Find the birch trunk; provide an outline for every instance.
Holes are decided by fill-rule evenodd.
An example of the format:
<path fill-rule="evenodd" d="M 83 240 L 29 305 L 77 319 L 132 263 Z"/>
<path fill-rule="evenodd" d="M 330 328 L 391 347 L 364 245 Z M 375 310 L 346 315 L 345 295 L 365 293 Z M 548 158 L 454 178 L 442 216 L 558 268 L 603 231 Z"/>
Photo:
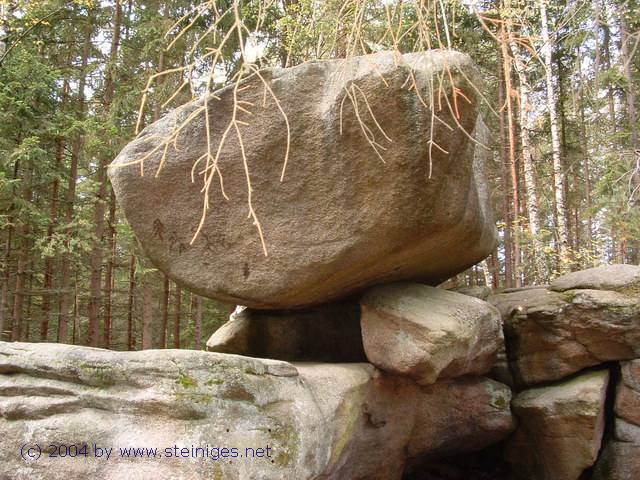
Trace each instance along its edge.
<path fill-rule="evenodd" d="M 559 258 L 559 271 L 564 272 L 568 270 L 571 263 L 566 213 L 566 204 L 564 192 L 564 177 L 560 149 L 560 140 L 558 126 L 558 118 L 556 108 L 556 100 L 553 79 L 553 70 L 552 55 L 553 43 L 549 34 L 547 12 L 545 0 L 539 0 L 539 5 L 541 17 L 541 33 L 543 44 L 542 50 L 545 67 L 545 75 L 547 95 L 547 105 L 549 113 L 551 131 L 553 166 L 553 186 L 555 203 L 556 207 L 554 212 L 557 235 Z"/>

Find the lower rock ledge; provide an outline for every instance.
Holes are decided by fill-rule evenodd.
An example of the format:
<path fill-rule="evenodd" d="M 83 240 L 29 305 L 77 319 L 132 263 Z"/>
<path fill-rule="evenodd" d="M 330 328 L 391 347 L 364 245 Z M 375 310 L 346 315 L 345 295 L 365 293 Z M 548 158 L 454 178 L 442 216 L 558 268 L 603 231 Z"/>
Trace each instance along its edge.
<path fill-rule="evenodd" d="M 61 479 L 90 478 L 135 480 L 153 478 L 198 479 L 370 479 L 391 480 L 400 478 L 408 458 L 428 458 L 461 453 L 502 440 L 513 428 L 508 387 L 483 377 L 468 377 L 421 387 L 409 380 L 381 373 L 369 364 L 291 363 L 222 354 L 181 350 L 151 350 L 139 352 L 118 352 L 67 345 L 12 343 L 0 342 L 0 426 L 4 448 L 0 450 L 0 479 L 9 474 L 12 479 Z"/>

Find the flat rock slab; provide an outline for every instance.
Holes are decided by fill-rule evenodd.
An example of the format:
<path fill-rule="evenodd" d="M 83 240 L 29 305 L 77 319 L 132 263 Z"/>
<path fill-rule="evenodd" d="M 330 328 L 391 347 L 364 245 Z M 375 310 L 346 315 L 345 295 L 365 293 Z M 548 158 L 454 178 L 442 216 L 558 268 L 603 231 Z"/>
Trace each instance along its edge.
<path fill-rule="evenodd" d="M 291 361 L 342 362 L 366 362 L 360 326 L 360 306 L 355 302 L 333 304 L 292 311 L 267 311 L 238 307 L 229 320 L 214 333 L 207 342 L 208 351 Z"/>
<path fill-rule="evenodd" d="M 147 128 L 118 155 L 108 172 L 120 205 L 148 257 L 162 271 L 193 292 L 225 302 L 261 309 L 296 308 L 333 301 L 375 284 L 407 279 L 437 284 L 485 258 L 496 245 L 496 233 L 483 171 L 487 151 L 468 139 L 469 134 L 487 144 L 487 129 L 478 118 L 478 74 L 469 57 L 454 51 L 436 50 L 402 55 L 385 52 L 345 60 L 313 61 L 288 69 L 275 68 L 262 71 L 262 77 L 278 99 L 291 127 L 290 153 L 284 179 L 280 181 L 287 142 L 287 127 L 278 107 L 256 74 L 246 79 L 237 95 L 242 107 L 238 119 L 251 125 L 238 125 L 250 175 L 253 210 L 260 223 L 268 253 L 266 258 L 254 220 L 248 216 L 247 178 L 236 128 L 225 136 L 233 111 L 233 88 L 224 88 L 207 99 L 212 145 L 207 144 L 204 99 L 197 100 L 180 107 Z M 202 215 L 207 151 L 216 156 L 222 137 L 226 138 L 217 164 L 228 200 L 219 191 L 220 176 L 209 177 L 209 210 L 198 237 L 192 242 Z M 436 82 L 437 120 L 434 124 L 431 109 L 422 105 Z M 384 162 L 376 156 L 370 141 L 380 145 Z M 170 135 L 187 120 L 174 142 Z M 459 119 L 454 113 L 454 93 Z"/>
<path fill-rule="evenodd" d="M 635 291 L 636 294 L 640 295 L 640 266 L 624 264 L 615 264 L 613 265 L 607 265 L 570 273 L 557 278 L 551 283 L 550 288 L 556 291 L 561 291 L 577 289 L 590 289 L 619 291 L 620 290 Z"/>
<path fill-rule="evenodd" d="M 529 385 L 558 380 L 592 366 L 611 361 L 632 359 L 640 356 L 640 296 L 621 292 L 605 290 L 580 289 L 557 292 L 541 288 L 491 296 L 488 301 L 497 307 L 503 316 L 505 338 L 509 365 L 517 385 Z"/>
<path fill-rule="evenodd" d="M 361 298 L 361 319 L 364 348 L 369 361 L 382 370 L 396 374 L 409 376 L 421 384 L 431 384 L 439 379 L 452 378 L 469 374 L 485 374 L 493 367 L 500 344 L 502 332 L 499 312 L 491 305 L 476 298 L 421 284 L 397 283 L 373 288 Z"/>
<path fill-rule="evenodd" d="M 475 412 L 502 412 L 503 422 L 482 421 L 495 430 L 482 432 L 482 442 L 497 440 L 508 433 L 509 406 L 495 395 L 481 393 L 490 388 L 506 398 L 509 389 L 487 379 L 423 390 L 413 382 L 381 373 L 368 364 L 348 364 L 290 363 L 224 354 L 181 350 L 150 350 L 138 352 L 117 352 L 67 345 L 12 343 L 0 342 L 0 431 L 4 437 L 0 454 L 0 478 L 62 480 L 81 478 L 98 478 L 108 480 L 178 479 L 273 480 L 349 479 L 400 480 L 410 446 L 415 456 L 435 450 L 433 438 L 418 438 L 419 431 L 429 426 L 433 408 L 448 391 L 479 400 L 471 406 L 453 402 L 437 408 L 440 417 L 455 420 L 456 424 L 435 423 L 431 430 L 448 438 L 446 445 L 437 445 L 437 452 L 463 451 L 476 424 Z M 60 457 L 50 458 L 51 446 L 64 452 Z M 39 460 L 23 460 L 23 455 L 41 453 Z M 467 417 L 450 409 L 471 408 Z M 147 449 L 134 460 L 132 448 Z"/>
<path fill-rule="evenodd" d="M 537 479 L 552 480 L 578 480 L 584 471 L 595 463 L 601 446 L 605 422 L 605 403 L 609 374 L 607 370 L 587 373 L 576 378 L 553 386 L 537 388 L 525 391 L 517 395 L 512 403 L 514 413 L 518 420 L 518 427 L 515 433 L 507 442 L 507 456 L 516 477 L 525 480 Z"/>

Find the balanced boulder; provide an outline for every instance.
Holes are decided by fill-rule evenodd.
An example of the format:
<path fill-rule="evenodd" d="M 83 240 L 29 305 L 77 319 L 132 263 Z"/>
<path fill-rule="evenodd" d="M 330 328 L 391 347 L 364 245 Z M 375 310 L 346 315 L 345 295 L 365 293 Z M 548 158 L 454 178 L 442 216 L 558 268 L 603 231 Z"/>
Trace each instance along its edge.
<path fill-rule="evenodd" d="M 118 201 L 149 259 L 162 271 L 187 288 L 203 296 L 260 309 L 296 308 L 332 301 L 380 283 L 410 279 L 436 284 L 487 257 L 497 242 L 483 171 L 487 151 L 468 137 L 487 143 L 487 129 L 478 118 L 480 79 L 470 57 L 454 51 L 436 50 L 402 55 L 388 51 L 346 60 L 313 61 L 288 69 L 274 68 L 247 77 L 239 88 L 228 87 L 176 109 L 146 129 L 115 158 L 109 173 Z M 202 219 L 205 193 L 209 207 L 198 235 L 194 236 Z M 289 152 L 286 170 L 281 180 L 288 144 Z M 268 256 L 263 252 L 258 221 Z M 228 128 L 233 117 L 240 122 Z"/>
<path fill-rule="evenodd" d="M 501 322 L 499 312 L 491 305 L 476 298 L 421 284 L 397 283 L 373 288 L 361 298 L 361 319 L 364 348 L 369 361 L 380 369 L 391 373 L 410 376 L 421 384 L 431 384 L 439 379 L 452 378 L 469 374 L 483 375 L 493 367 L 501 341 Z"/>

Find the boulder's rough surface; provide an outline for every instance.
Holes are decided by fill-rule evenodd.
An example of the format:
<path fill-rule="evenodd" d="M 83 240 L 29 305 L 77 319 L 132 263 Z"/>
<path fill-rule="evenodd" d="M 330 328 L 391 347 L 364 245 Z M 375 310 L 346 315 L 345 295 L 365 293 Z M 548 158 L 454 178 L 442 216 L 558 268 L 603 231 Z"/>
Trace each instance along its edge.
<path fill-rule="evenodd" d="M 266 70 L 261 74 L 279 101 L 291 127 L 291 148 L 284 180 L 280 180 L 287 141 L 286 122 L 269 94 L 263 107 L 264 86 L 256 75 L 247 78 L 238 94 L 243 108 L 252 111 L 251 117 L 240 110 L 238 120 L 250 122 L 250 127 L 239 125 L 252 185 L 252 204 L 263 231 L 269 255 L 265 257 L 258 232 L 248 214 L 247 180 L 236 129 L 227 135 L 217 164 L 224 180 L 225 200 L 218 189 L 219 179 L 213 177 L 209 196 L 211 207 L 199 236 L 191 243 L 202 214 L 204 160 L 193 170 L 194 163 L 208 152 L 204 100 L 193 101 L 146 128 L 114 161 L 109 174 L 119 202 L 146 254 L 159 269 L 194 292 L 226 302 L 262 309 L 286 309 L 330 302 L 375 284 L 410 279 L 436 284 L 485 258 L 495 246 L 496 234 L 482 168 L 487 152 L 476 146 L 457 125 L 484 141 L 488 133 L 481 121 L 476 129 L 479 100 L 475 89 L 469 82 L 480 83 L 470 57 L 453 51 L 438 50 L 399 56 L 388 51 L 346 60 L 308 62 L 294 68 Z M 234 88 L 225 88 L 208 99 L 213 156 L 232 116 Z M 441 90 L 441 105 L 432 138 L 447 154 L 430 144 L 431 110 L 423 106 L 432 79 L 439 79 L 446 68 Z M 451 83 L 471 101 L 457 101 L 458 120 L 448 107 L 454 95 Z M 375 156 L 364 132 L 387 150 L 382 151 L 385 163 Z M 162 144 L 185 119 L 190 119 L 174 143 Z M 410 78 L 415 79 L 415 88 L 406 88 Z M 144 175 L 137 161 L 144 159 Z"/>
<path fill-rule="evenodd" d="M 458 379 L 438 382 L 432 385 L 421 387 L 421 393 L 416 406 L 417 416 L 408 447 L 409 457 L 423 461 L 429 458 L 447 457 L 458 454 L 476 451 L 502 440 L 514 429 L 514 422 L 510 411 L 511 391 L 507 386 L 486 378 L 465 377 Z"/>
<path fill-rule="evenodd" d="M 448 384 L 425 391 L 412 381 L 387 375 L 366 364 L 290 363 L 215 353 L 180 350 L 150 350 L 138 352 L 116 352 L 69 345 L 0 343 L 0 431 L 4 439 L 0 451 L 0 478 L 61 480 L 85 478 L 145 480 L 149 478 L 252 480 L 362 479 L 393 480 L 401 477 L 409 449 L 415 456 L 434 450 L 434 440 L 420 435 L 425 427 L 448 437 L 446 445 L 436 445 L 440 451 L 462 450 L 478 420 L 475 414 L 463 415 L 454 410 L 463 408 L 493 416 L 480 424 L 499 433 L 483 432 L 482 443 L 508 434 L 509 408 L 500 399 L 507 391 L 489 380 L 468 381 Z M 86 445 L 88 457 L 49 458 L 50 444 Z M 474 406 L 453 401 L 437 405 L 448 389 L 475 400 Z M 428 427 L 433 412 L 423 406 L 429 403 L 454 424 Z M 150 457 L 130 459 L 120 449 L 137 448 L 158 449 Z M 43 449 L 38 461 L 24 461 L 20 453 L 22 447 L 30 448 L 37 444 Z M 96 446 L 104 455 L 96 459 Z M 111 449 L 108 461 L 104 449 Z"/>
<path fill-rule="evenodd" d="M 578 480 L 584 471 L 595 463 L 600 449 L 605 423 L 605 402 L 609 375 L 608 371 L 597 371 L 587 373 L 557 385 L 528 390 L 517 395 L 512 404 L 515 415 L 518 421 L 518 427 L 515 433 L 507 442 L 507 455 L 515 475 L 524 480 Z"/>
<path fill-rule="evenodd" d="M 637 480 L 640 472 L 640 426 L 626 422 L 619 418 L 615 418 L 613 437 L 608 439 L 594 470 L 592 480 Z"/>
<path fill-rule="evenodd" d="M 615 405 L 614 410 L 616 416 L 612 434 L 608 439 L 594 471 L 593 480 L 636 480 L 640 474 L 640 360 L 622 363 L 621 378 L 616 389 Z"/>
<path fill-rule="evenodd" d="M 503 316 L 505 340 L 510 367 L 516 382 L 522 386 L 557 380 L 591 366 L 610 361 L 632 359 L 640 356 L 640 296 L 632 294 L 606 290 L 577 289 L 557 292 L 541 288 L 491 296 L 488 301 L 497 307 Z"/>
<path fill-rule="evenodd" d="M 364 348 L 369 361 L 384 371 L 410 376 L 422 384 L 430 384 L 441 378 L 453 378 L 467 374 L 483 374 L 488 372 L 494 364 L 501 339 L 501 324 L 499 312 L 488 303 L 472 297 L 425 285 L 410 283 L 398 283 L 372 288 L 361 299 L 361 319 Z"/>
<path fill-rule="evenodd" d="M 615 402 L 615 412 L 618 417 L 626 421 L 634 424 L 640 427 L 640 359 L 622 363 L 621 374 L 621 379 L 617 386 Z"/>
<path fill-rule="evenodd" d="M 364 352 L 360 324 L 360 308 L 356 302 L 334 304 L 287 312 L 261 311 L 240 307 L 231 315 L 230 320 L 216 331 L 207 342 L 207 350 L 215 352 L 236 354 L 255 357 L 294 361 L 353 362 L 365 362 L 366 358 Z"/>
<path fill-rule="evenodd" d="M 449 289 L 451 291 L 462 294 L 474 297 L 482 300 L 486 300 L 492 292 L 491 288 L 486 286 L 471 286 L 469 287 L 457 287 Z"/>
<path fill-rule="evenodd" d="M 550 288 L 556 291 L 563 291 L 577 289 L 588 289 L 621 291 L 630 290 L 635 291 L 636 294 L 640 294 L 640 266 L 625 264 L 615 264 L 613 265 L 607 265 L 570 273 L 557 278 L 551 283 Z"/>

